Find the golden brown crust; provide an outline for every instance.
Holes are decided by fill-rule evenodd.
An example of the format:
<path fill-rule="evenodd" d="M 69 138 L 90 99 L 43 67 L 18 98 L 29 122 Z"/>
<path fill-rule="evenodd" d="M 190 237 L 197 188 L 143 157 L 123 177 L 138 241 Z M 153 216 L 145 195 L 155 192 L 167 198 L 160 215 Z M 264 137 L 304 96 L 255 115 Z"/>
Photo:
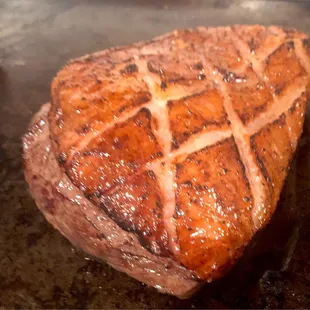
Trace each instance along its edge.
<path fill-rule="evenodd" d="M 229 128 L 229 122 L 223 104 L 223 99 L 219 92 L 216 88 L 210 88 L 201 93 L 195 94 L 191 96 L 183 98 L 179 100 L 172 100 L 167 103 L 169 112 L 170 128 L 172 135 L 172 148 L 176 149 L 193 135 L 202 131 L 208 131 L 220 129 L 224 130 Z"/>
<path fill-rule="evenodd" d="M 232 265 L 254 233 L 268 222 L 277 202 L 290 160 L 301 132 L 306 102 L 309 95 L 305 90 L 309 83 L 310 65 L 310 44 L 306 35 L 295 30 L 274 27 L 236 25 L 231 27 L 207 28 L 202 27 L 174 32 L 147 42 L 141 42 L 127 47 L 115 48 L 74 60 L 59 72 L 52 85 L 52 107 L 49 114 L 51 137 L 58 161 L 72 181 L 90 199 L 105 210 L 122 228 L 136 232 L 144 246 L 157 255 L 172 256 L 205 280 L 216 278 Z M 202 229 L 204 234 L 197 239 L 191 235 Z M 174 218 L 176 205 L 179 214 Z M 208 189 L 215 191 L 208 194 Z M 214 209 L 215 204 L 220 211 Z"/>
<path fill-rule="evenodd" d="M 178 258 L 188 268 L 196 271 L 203 279 L 211 279 L 216 278 L 227 268 L 231 266 L 236 258 L 235 250 L 241 248 L 253 236 L 253 225 L 251 217 L 252 197 L 244 169 L 234 139 L 230 138 L 190 155 L 183 161 L 177 164 L 176 178 L 177 182 L 176 201 L 177 206 L 176 215 L 177 228 L 180 242 L 180 254 Z"/>
<path fill-rule="evenodd" d="M 159 157 L 163 156 L 162 151 L 151 129 L 151 116 L 150 111 L 146 109 L 142 109 L 132 118 L 123 123 L 119 124 L 90 141 L 86 148 L 74 155 L 72 159 L 65 163 L 66 172 L 76 186 L 82 189 L 88 195 L 94 195 L 99 196 L 112 188 L 117 184 L 122 184 L 127 176 L 131 175 L 137 171 L 145 164 Z"/>
<path fill-rule="evenodd" d="M 149 170 L 137 175 L 134 178 L 112 193 L 105 195 L 100 198 L 100 205 L 124 230 L 136 232 L 142 244 L 153 253 L 162 256 L 170 256 L 170 252 L 168 244 L 168 234 L 163 221 L 163 197 L 156 176 L 152 170 Z"/>
<path fill-rule="evenodd" d="M 260 168 L 268 186 L 268 196 L 272 207 L 266 215 L 266 218 L 270 218 L 278 201 L 282 186 L 288 171 L 290 162 L 296 149 L 298 138 L 301 134 L 304 119 L 304 115 L 306 107 L 307 99 L 306 93 L 303 93 L 300 98 L 298 98 L 287 112 L 280 115 L 278 119 L 267 125 L 257 133 L 251 137 L 251 141 L 252 149 L 255 155 L 257 163 Z"/>

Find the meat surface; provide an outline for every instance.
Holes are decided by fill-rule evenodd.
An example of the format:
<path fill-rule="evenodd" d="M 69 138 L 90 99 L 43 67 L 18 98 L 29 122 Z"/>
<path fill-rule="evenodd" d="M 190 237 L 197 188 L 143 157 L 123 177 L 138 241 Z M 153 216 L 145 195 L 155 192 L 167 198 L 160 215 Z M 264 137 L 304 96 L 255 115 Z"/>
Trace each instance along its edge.
<path fill-rule="evenodd" d="M 267 224 L 276 207 L 278 199 L 302 130 L 306 105 L 310 97 L 310 39 L 302 33 L 273 26 L 236 26 L 229 27 L 204 28 L 176 31 L 146 42 L 99 52 L 72 61 L 61 70 L 52 83 L 51 104 L 45 104 L 34 118 L 24 138 L 25 175 L 37 204 L 49 222 L 74 244 L 92 255 L 105 260 L 114 267 L 164 292 L 184 298 L 190 296 L 204 282 L 217 279 L 232 267 L 256 232 Z"/>

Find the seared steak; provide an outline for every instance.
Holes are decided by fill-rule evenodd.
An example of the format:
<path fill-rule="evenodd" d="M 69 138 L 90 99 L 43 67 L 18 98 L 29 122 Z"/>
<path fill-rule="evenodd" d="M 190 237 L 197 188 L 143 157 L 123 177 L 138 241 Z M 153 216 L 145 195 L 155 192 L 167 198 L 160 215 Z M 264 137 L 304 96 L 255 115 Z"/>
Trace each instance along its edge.
<path fill-rule="evenodd" d="M 45 104 L 34 118 L 24 138 L 25 175 L 37 204 L 49 222 L 73 243 L 87 252 L 106 261 L 114 267 L 162 291 L 181 297 L 188 297 L 205 281 L 211 281 L 223 275 L 235 263 L 254 234 L 268 223 L 278 201 L 281 189 L 301 133 L 307 101 L 309 97 L 310 53 L 310 41 L 305 34 L 276 27 L 246 26 L 218 28 L 201 28 L 173 32 L 150 41 L 104 51 L 73 60 L 62 69 L 52 83 L 51 104 Z"/>

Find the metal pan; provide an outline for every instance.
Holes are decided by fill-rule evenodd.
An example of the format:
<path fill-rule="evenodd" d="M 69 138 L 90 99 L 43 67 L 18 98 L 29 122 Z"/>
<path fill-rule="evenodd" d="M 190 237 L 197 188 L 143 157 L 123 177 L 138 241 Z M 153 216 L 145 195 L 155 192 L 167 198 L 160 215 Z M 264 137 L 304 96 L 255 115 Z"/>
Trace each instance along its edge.
<path fill-rule="evenodd" d="M 63 1 L 41 0 L 1 1 L 0 4 L 0 233 L 0 307 L 7 308 L 310 308 L 310 109 L 310 104 L 303 135 L 276 212 L 267 228 L 255 238 L 238 264 L 226 277 L 212 284 L 205 285 L 192 299 L 184 300 L 161 294 L 114 270 L 103 263 L 94 261 L 78 251 L 45 221 L 31 197 L 23 178 L 20 140 L 32 115 L 49 97 L 49 85 L 53 76 L 68 59 L 109 47 L 151 38 L 156 35 L 175 29 L 202 25 L 211 26 L 244 23 L 276 24 L 289 27 L 295 27 L 310 34 L 310 1 L 205 1 L 201 0 L 163 1 L 91 1 L 71 0 Z"/>

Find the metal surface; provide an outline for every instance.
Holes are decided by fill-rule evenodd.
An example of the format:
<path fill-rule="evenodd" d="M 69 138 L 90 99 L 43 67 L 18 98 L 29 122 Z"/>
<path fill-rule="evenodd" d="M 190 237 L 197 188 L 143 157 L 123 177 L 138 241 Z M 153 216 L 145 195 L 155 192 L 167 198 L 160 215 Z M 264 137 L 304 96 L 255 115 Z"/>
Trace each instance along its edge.
<path fill-rule="evenodd" d="M 21 138 L 33 113 L 38 110 L 41 104 L 49 100 L 49 85 L 53 76 L 68 59 L 112 46 L 143 40 L 174 29 L 204 25 L 212 26 L 239 23 L 277 24 L 290 27 L 296 27 L 310 34 L 310 1 L 204 1 L 200 0 L 158 1 L 134 1 L 30 0 L 0 0 L 0 216 L 0 307 L 9 308 L 251 308 L 310 308 L 310 114 L 310 105 L 308 105 L 308 115 L 296 160 L 296 166 L 291 171 L 277 211 L 267 229 L 258 236 L 240 263 L 227 277 L 216 283 L 205 286 L 194 298 L 183 301 L 173 297 L 159 294 L 154 289 L 149 288 L 101 263 L 87 259 L 45 221 L 31 197 L 23 177 L 21 155 Z"/>

